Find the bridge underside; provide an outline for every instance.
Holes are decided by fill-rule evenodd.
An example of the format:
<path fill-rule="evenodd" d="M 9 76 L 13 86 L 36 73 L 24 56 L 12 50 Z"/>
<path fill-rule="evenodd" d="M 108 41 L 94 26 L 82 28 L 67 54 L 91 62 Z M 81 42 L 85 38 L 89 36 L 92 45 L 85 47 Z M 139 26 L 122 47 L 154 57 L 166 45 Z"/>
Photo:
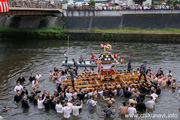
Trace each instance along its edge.
<path fill-rule="evenodd" d="M 9 10 L 9 12 L 5 13 L 0 13 L 0 17 L 2 15 L 9 15 L 9 16 L 13 15 L 17 15 L 24 16 L 22 15 L 28 16 L 26 15 L 32 16 L 30 15 L 35 16 L 37 16 L 35 15 L 40 16 L 45 16 L 43 15 L 50 16 L 61 16 L 62 14 L 62 9 L 51 9 L 37 8 L 18 8 L 10 7 Z"/>

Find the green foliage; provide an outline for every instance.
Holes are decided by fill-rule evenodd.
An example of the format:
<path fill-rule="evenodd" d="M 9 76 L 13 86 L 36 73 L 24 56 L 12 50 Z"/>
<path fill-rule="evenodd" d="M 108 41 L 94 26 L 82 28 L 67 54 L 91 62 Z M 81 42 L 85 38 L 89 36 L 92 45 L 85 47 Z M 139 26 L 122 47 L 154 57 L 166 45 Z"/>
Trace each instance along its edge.
<path fill-rule="evenodd" d="M 95 6 L 95 0 L 91 0 L 88 2 L 89 6 Z"/>
<path fill-rule="evenodd" d="M 174 6 L 180 4 L 180 1 L 176 0 L 172 2 L 174 3 L 173 4 Z"/>
<path fill-rule="evenodd" d="M 166 4 L 169 5 L 173 2 L 171 0 L 167 0 Z"/>
<path fill-rule="evenodd" d="M 153 5 L 160 5 L 165 2 L 163 1 L 153 1 Z"/>
<path fill-rule="evenodd" d="M 68 0 L 63 0 L 63 4 L 67 4 L 68 2 Z"/>

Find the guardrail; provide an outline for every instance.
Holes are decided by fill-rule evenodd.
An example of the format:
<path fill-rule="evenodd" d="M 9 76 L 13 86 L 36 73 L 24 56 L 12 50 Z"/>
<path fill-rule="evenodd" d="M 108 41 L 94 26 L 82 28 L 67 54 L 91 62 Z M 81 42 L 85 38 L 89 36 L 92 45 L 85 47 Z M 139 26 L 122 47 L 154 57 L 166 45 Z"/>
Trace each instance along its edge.
<path fill-rule="evenodd" d="M 55 9 L 62 9 L 62 3 L 60 2 L 55 1 L 51 2 L 47 1 L 48 0 L 44 1 L 46 0 L 12 0 L 8 1 L 8 3 L 9 7 L 13 7 L 26 8 L 47 8 L 52 9 L 50 8 Z"/>

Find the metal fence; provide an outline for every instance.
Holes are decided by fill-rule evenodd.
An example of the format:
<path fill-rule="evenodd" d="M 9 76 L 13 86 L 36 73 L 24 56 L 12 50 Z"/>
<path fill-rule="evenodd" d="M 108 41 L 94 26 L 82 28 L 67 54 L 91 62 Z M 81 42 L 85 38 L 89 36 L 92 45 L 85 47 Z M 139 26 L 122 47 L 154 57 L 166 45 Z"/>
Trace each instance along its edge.
<path fill-rule="evenodd" d="M 48 8 L 57 9 L 61 9 L 62 7 L 62 3 L 59 1 L 60 2 L 56 1 L 42 0 L 9 0 L 8 3 L 9 7 L 13 7 L 28 8 Z"/>

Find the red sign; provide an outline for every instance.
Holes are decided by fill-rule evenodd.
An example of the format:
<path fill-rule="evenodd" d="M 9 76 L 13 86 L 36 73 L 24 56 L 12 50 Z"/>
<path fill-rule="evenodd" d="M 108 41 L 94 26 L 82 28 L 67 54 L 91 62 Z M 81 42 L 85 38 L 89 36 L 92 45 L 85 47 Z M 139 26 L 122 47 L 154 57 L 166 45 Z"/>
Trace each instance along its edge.
<path fill-rule="evenodd" d="M 8 12 L 9 10 L 9 9 L 8 5 L 7 0 L 0 0 L 0 12 Z"/>

